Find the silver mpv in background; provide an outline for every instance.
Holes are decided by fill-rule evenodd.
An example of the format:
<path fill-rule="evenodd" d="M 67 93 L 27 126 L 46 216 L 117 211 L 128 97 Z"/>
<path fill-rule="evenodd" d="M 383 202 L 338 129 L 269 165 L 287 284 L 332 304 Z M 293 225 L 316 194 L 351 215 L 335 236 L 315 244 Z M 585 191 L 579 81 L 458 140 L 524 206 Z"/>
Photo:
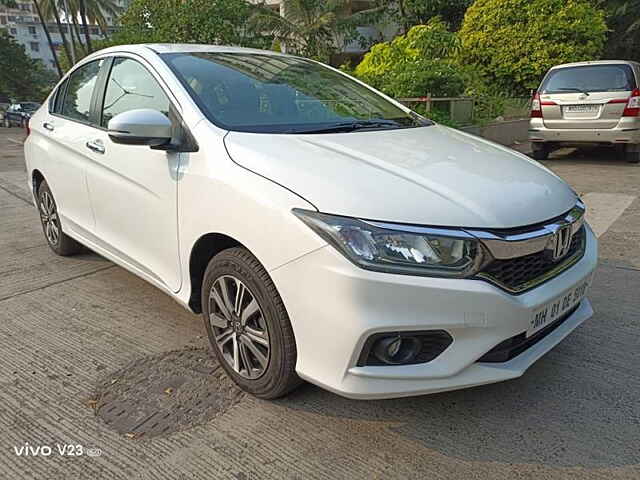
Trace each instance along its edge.
<path fill-rule="evenodd" d="M 579 146 L 591 144 L 614 145 L 629 163 L 640 162 L 640 92 L 638 79 L 640 79 L 640 64 L 635 62 L 607 60 L 574 63 L 555 66 L 547 73 L 533 98 L 529 131 L 529 139 L 532 143 L 534 158 L 538 160 L 546 159 L 552 150 L 561 146 Z"/>

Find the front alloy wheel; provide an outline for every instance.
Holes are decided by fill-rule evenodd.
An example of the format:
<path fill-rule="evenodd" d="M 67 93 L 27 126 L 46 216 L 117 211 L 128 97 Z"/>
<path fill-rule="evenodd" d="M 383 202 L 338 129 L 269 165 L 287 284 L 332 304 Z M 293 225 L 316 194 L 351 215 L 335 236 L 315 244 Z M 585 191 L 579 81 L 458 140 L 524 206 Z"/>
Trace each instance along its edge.
<path fill-rule="evenodd" d="M 201 293 L 201 301 L 203 317 L 210 343 L 221 366 L 240 388 L 258 397 L 270 399 L 282 396 L 298 386 L 301 382 L 295 371 L 297 352 L 295 339 L 288 315 L 281 298 L 269 275 L 257 258 L 244 248 L 238 247 L 222 251 L 211 259 L 205 271 Z"/>
<path fill-rule="evenodd" d="M 265 372 L 269 363 L 270 347 L 268 330 L 262 310 L 254 295 L 244 283 L 234 276 L 230 275 L 225 275 L 218 278 L 214 283 L 210 291 L 209 300 L 209 319 L 214 333 L 217 346 L 228 365 L 243 378 L 256 379 L 262 376 Z"/>

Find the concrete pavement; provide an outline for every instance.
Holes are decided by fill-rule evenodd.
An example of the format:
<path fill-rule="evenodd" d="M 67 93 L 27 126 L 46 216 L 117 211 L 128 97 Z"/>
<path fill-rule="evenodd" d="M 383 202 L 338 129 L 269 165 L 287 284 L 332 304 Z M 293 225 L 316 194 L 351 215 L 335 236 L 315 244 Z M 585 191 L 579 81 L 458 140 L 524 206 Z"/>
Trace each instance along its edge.
<path fill-rule="evenodd" d="M 92 403 L 100 385 L 118 380 L 118 372 L 133 361 L 155 362 L 168 352 L 206 349 L 202 319 L 186 312 L 164 294 L 124 270 L 91 253 L 69 258 L 55 257 L 47 247 L 27 191 L 18 129 L 0 129 L 0 410 L 0 479 L 254 479 L 271 478 L 366 479 L 371 478 L 488 479 L 629 479 L 640 478 L 640 199 L 640 167 L 614 160 L 610 151 L 558 152 L 546 164 L 573 185 L 587 199 L 601 234 L 601 262 L 590 295 L 596 315 L 536 364 L 519 380 L 461 391 L 406 399 L 368 402 L 346 400 L 308 384 L 285 399 L 269 403 L 241 394 L 217 417 L 183 428 L 178 432 L 145 440 L 118 433 L 96 416 Z M 82 445 L 82 456 L 59 455 L 56 445 Z M 39 446 L 52 447 L 51 455 L 24 455 Z M 101 449 L 99 457 L 85 454 L 91 448 Z"/>

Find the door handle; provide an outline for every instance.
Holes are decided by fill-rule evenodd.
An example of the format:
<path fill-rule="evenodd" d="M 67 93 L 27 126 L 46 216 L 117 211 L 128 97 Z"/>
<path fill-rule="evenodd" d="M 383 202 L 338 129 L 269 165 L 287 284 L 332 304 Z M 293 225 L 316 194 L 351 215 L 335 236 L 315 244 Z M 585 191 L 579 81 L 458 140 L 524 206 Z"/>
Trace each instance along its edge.
<path fill-rule="evenodd" d="M 54 125 L 48 122 L 44 122 L 43 125 L 44 128 L 50 131 L 54 131 L 55 128 Z"/>
<path fill-rule="evenodd" d="M 104 154 L 105 152 L 105 148 L 101 141 L 100 140 L 96 140 L 94 141 L 90 141 L 86 143 L 86 147 L 93 151 L 97 153 Z"/>

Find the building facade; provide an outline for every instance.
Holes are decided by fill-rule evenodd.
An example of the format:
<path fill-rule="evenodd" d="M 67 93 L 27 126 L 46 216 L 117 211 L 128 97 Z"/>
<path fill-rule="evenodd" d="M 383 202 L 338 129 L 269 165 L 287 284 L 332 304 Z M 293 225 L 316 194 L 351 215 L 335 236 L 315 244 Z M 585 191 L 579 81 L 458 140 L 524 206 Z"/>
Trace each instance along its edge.
<path fill-rule="evenodd" d="M 55 69 L 55 62 L 35 6 L 32 1 L 18 0 L 15 8 L 0 7 L 0 28 L 5 29 L 19 44 L 23 45 L 27 54 L 32 58 L 41 60 L 47 68 Z M 54 47 L 58 53 L 63 51 L 63 41 L 58 26 L 52 18 L 46 22 Z M 105 38 L 97 25 L 88 25 L 89 32 L 91 40 L 97 40 Z M 62 16 L 61 21 L 61 28 L 69 41 L 71 41 L 70 34 L 71 24 Z M 107 17 L 108 28 L 106 34 L 112 34 L 117 28 L 115 18 Z M 130 0 L 118 0 L 118 4 L 124 9 Z M 79 32 L 84 43 L 84 28 L 79 24 Z"/>

